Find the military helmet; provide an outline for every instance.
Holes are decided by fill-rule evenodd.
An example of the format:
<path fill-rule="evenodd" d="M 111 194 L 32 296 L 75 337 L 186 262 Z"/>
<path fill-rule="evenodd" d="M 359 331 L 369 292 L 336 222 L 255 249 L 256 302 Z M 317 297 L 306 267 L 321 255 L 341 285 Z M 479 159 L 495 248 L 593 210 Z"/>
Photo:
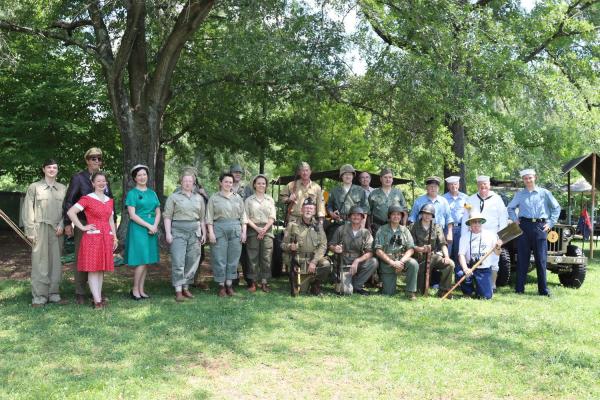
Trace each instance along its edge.
<path fill-rule="evenodd" d="M 420 209 L 419 214 L 423 213 L 427 213 L 433 215 L 431 216 L 435 217 L 435 207 L 431 204 L 426 204 Z"/>
<path fill-rule="evenodd" d="M 359 215 L 364 216 L 365 212 L 361 206 L 359 205 L 353 205 L 350 209 L 348 213 L 348 215 L 357 214 L 361 214 Z"/>
<path fill-rule="evenodd" d="M 316 206 L 316 204 L 312 198 L 310 197 L 308 197 L 303 201 L 302 206 L 308 206 L 306 205 L 312 206 Z"/>
<path fill-rule="evenodd" d="M 243 169 L 240 164 L 232 164 L 230 167 L 230 173 L 239 172 L 239 173 L 243 173 Z"/>
<path fill-rule="evenodd" d="M 346 173 L 350 173 L 355 174 L 356 171 L 353 166 L 349 164 L 345 164 L 340 168 L 339 175 L 341 177 Z"/>
<path fill-rule="evenodd" d="M 406 207 L 403 207 L 399 205 L 390 205 L 388 209 L 388 218 L 390 217 L 391 213 L 395 212 L 406 213 L 407 213 L 407 211 Z"/>

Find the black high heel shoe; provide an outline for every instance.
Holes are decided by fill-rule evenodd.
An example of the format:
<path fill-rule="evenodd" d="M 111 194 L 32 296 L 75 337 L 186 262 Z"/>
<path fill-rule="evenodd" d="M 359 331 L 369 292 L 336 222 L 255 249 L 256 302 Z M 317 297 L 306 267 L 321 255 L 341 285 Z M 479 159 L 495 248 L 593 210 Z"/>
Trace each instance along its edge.
<path fill-rule="evenodd" d="M 130 290 L 130 297 L 134 300 L 138 301 L 142 300 L 142 297 L 139 297 L 134 295 L 132 290 Z"/>
<path fill-rule="evenodd" d="M 152 296 L 146 295 L 144 295 L 140 294 L 141 299 L 148 299 Z"/>

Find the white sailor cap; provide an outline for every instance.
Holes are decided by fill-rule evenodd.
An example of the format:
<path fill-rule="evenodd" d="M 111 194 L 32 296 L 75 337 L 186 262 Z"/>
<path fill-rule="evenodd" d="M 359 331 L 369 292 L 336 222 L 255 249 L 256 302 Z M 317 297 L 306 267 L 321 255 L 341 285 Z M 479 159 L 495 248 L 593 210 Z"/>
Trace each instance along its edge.
<path fill-rule="evenodd" d="M 490 182 L 490 177 L 485 175 L 481 175 L 476 178 L 477 183 L 478 182 Z"/>
<path fill-rule="evenodd" d="M 445 177 L 445 181 L 450 184 L 451 183 L 458 183 L 460 181 L 460 177 L 458 176 L 450 176 L 446 178 Z"/>
<path fill-rule="evenodd" d="M 527 175 L 536 175 L 535 170 L 533 169 L 525 169 L 520 171 L 520 176 L 523 177 Z"/>

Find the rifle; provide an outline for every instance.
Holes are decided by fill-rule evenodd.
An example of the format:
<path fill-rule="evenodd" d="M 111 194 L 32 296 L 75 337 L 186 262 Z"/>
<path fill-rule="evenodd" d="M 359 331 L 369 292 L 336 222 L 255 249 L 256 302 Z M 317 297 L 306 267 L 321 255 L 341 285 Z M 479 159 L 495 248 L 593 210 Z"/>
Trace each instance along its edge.
<path fill-rule="evenodd" d="M 289 221 L 289 218 L 292 212 L 294 206 L 296 202 L 296 200 L 288 202 L 286 215 L 285 217 L 284 224 L 286 227 Z M 295 194 L 296 193 L 297 185 L 297 181 L 299 177 L 297 173 L 296 173 L 294 177 L 294 182 L 291 194 L 293 193 Z"/>
<path fill-rule="evenodd" d="M 424 296 L 428 296 L 429 294 L 430 278 L 430 271 L 431 257 L 433 250 L 431 247 L 431 240 L 432 232 L 434 221 L 432 220 L 429 228 L 427 246 L 429 246 L 429 251 L 426 256 L 425 277 L 424 290 L 423 294 Z"/>
<path fill-rule="evenodd" d="M 289 276 L 291 288 L 291 296 L 295 297 L 299 295 L 301 283 L 301 276 L 300 265 L 297 258 L 297 250 L 293 250 L 291 253 L 290 267 Z M 297 238 L 295 234 L 291 237 L 291 244 L 297 244 Z"/>
<path fill-rule="evenodd" d="M 16 223 L 13 222 L 8 215 L 4 213 L 4 211 L 0 209 L 0 218 L 5 221 L 7 225 L 9 225 L 15 232 L 24 241 L 32 248 L 34 246 L 30 239 L 23 233 Z"/>

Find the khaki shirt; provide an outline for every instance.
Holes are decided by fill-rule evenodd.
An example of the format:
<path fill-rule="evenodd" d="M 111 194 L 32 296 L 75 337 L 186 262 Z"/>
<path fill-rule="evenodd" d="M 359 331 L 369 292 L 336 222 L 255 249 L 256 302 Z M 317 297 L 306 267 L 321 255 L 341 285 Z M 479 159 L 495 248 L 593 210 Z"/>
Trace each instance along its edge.
<path fill-rule="evenodd" d="M 416 246 L 420 247 L 428 244 L 429 230 L 424 229 L 421 223 L 421 219 L 411 225 L 409 228 Z M 432 222 L 431 246 L 434 252 L 440 252 L 443 246 L 447 246 L 446 238 L 440 225 Z M 422 257 L 424 253 L 420 253 L 419 256 Z"/>
<path fill-rule="evenodd" d="M 212 225 L 215 221 L 222 220 L 233 220 L 238 219 L 241 224 L 246 224 L 247 220 L 243 198 L 236 193 L 234 193 L 228 197 L 226 197 L 219 191 L 210 197 L 207 205 L 206 218 L 206 223 Z"/>
<path fill-rule="evenodd" d="M 396 206 L 406 207 L 406 202 L 401 190 L 395 188 L 391 188 L 390 193 L 386 195 L 382 188 L 376 188 L 370 195 L 368 199 L 369 207 L 373 222 L 380 224 L 384 223 L 388 221 L 388 208 L 392 205 L 398 205 Z"/>
<path fill-rule="evenodd" d="M 266 193 L 262 201 L 254 194 L 249 197 L 244 201 L 246 214 L 247 218 L 256 224 L 267 224 L 269 219 L 276 220 L 276 209 L 274 199 Z"/>
<path fill-rule="evenodd" d="M 307 225 L 302 221 L 289 223 L 284 232 L 284 237 L 281 247 L 284 252 L 291 253 L 290 249 L 290 245 L 294 240 L 298 243 L 297 258 L 299 263 L 304 269 L 309 262 L 317 264 L 320 259 L 324 257 L 327 247 L 327 240 L 325 232 L 321 224 L 313 218 L 311 224 Z"/>
<path fill-rule="evenodd" d="M 203 197 L 199 194 L 195 192 L 189 197 L 181 191 L 179 191 L 172 194 L 167 198 L 164 210 L 163 217 L 167 219 L 178 221 L 198 221 L 203 222 L 205 219 L 205 205 Z"/>
<path fill-rule="evenodd" d="M 311 180 L 307 186 L 303 185 L 301 180 L 296 180 L 298 181 L 288 183 L 283 189 L 280 194 L 280 201 L 285 202 L 287 201 L 290 195 L 295 189 L 296 201 L 293 205 L 292 211 L 291 213 L 294 217 L 301 218 L 302 216 L 301 210 L 303 201 L 309 197 L 316 203 L 316 216 L 319 218 L 325 217 L 325 209 L 323 193 L 321 186 Z"/>
<path fill-rule="evenodd" d="M 380 249 L 394 260 L 399 260 L 406 251 L 414 248 L 414 243 L 413 238 L 409 230 L 405 226 L 399 225 L 397 229 L 393 230 L 389 224 L 385 224 L 379 228 L 376 234 L 373 247 L 375 251 Z M 383 260 L 380 260 L 382 264 L 387 265 Z"/>
<path fill-rule="evenodd" d="M 232 186 L 232 191 L 236 193 L 241 196 L 244 200 L 251 196 L 254 192 L 250 184 L 249 186 L 245 181 L 240 181 L 236 191 L 235 185 L 233 188 Z"/>
<path fill-rule="evenodd" d="M 342 186 L 338 186 L 331 191 L 327 205 L 327 210 L 331 213 L 338 211 L 342 219 L 347 219 L 351 207 L 355 205 L 360 205 L 367 215 L 369 207 L 364 189 L 356 185 L 351 185 L 347 193 Z"/>
<path fill-rule="evenodd" d="M 335 245 L 342 244 L 343 248 L 343 263 L 346 265 L 351 264 L 356 258 L 360 257 L 368 252 L 373 252 L 373 238 L 369 230 L 360 228 L 355 236 L 353 232 L 351 224 L 346 224 L 336 230 L 329 244 L 330 245 Z"/>
<path fill-rule="evenodd" d="M 67 189 L 65 185 L 56 182 L 52 185 L 48 185 L 44 179 L 30 185 L 27 190 L 22 210 L 22 215 L 26 236 L 36 236 L 37 232 L 36 226 L 40 223 L 45 223 L 50 225 L 54 228 L 64 228 L 62 208 Z"/>

